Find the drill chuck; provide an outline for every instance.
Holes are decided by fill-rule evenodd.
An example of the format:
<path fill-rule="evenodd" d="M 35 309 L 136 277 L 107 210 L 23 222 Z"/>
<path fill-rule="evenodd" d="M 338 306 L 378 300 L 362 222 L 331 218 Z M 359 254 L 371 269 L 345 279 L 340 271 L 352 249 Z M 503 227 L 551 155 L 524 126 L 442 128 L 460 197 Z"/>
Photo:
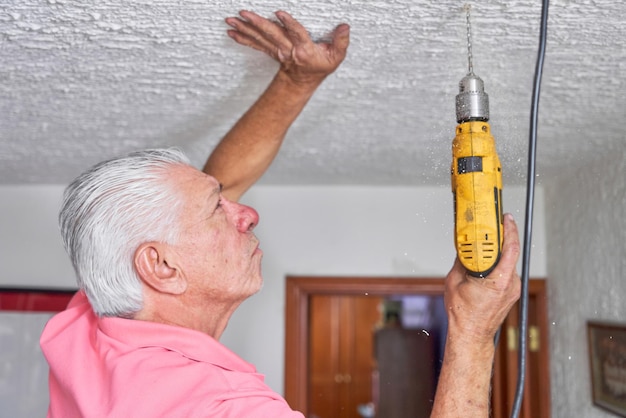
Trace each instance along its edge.
<path fill-rule="evenodd" d="M 484 84 L 481 78 L 471 73 L 461 80 L 459 84 L 459 93 L 456 97 L 456 114 L 458 123 L 473 121 L 489 121 L 489 100 L 488 96 L 484 91 Z"/>

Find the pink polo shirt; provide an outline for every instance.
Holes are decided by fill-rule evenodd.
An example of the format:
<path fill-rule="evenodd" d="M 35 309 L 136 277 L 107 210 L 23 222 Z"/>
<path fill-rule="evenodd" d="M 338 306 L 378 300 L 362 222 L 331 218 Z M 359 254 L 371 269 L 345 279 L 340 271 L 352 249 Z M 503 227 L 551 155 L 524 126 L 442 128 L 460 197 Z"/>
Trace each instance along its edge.
<path fill-rule="evenodd" d="M 66 310 L 53 317 L 45 327 L 40 341 L 43 352 L 50 366 L 50 403 L 48 417 L 55 418 L 90 417 L 148 418 L 157 417 L 234 417 L 303 418 L 302 414 L 291 409 L 283 398 L 268 387 L 252 365 L 246 362 L 210 336 L 190 329 L 137 320 L 117 318 L 98 318 L 93 312 L 84 294 L 79 291 Z"/>

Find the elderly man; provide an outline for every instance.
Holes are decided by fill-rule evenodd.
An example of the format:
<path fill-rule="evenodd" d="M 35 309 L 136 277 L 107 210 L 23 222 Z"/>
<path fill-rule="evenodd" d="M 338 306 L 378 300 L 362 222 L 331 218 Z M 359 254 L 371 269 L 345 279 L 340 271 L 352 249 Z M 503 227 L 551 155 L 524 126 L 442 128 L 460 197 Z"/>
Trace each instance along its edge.
<path fill-rule="evenodd" d="M 255 210 L 237 203 L 240 196 L 261 176 L 276 154 L 288 128 L 325 77 L 334 71 L 344 58 L 350 37 L 348 25 L 337 26 L 329 43 L 312 43 L 305 29 L 287 13 L 277 12 L 278 23 L 249 12 L 241 12 L 240 17 L 225 20 L 233 29 L 228 32 L 235 41 L 267 53 L 281 63 L 278 73 L 262 96 L 223 139 L 208 160 L 203 172 L 191 167 L 185 156 L 174 150 L 152 150 L 137 152 L 98 164 L 77 178 L 66 190 L 60 220 L 64 243 L 76 270 L 80 289 L 67 310 L 52 318 L 41 337 L 42 348 L 50 366 L 50 417 L 302 417 L 301 413 L 291 410 L 282 397 L 267 387 L 254 368 L 218 342 L 235 308 L 261 288 L 261 252 L 253 230 L 259 219 Z M 457 261 L 447 277 L 445 297 L 449 320 L 448 338 L 433 417 L 487 416 L 494 333 L 519 294 L 519 279 L 514 270 L 520 247 L 514 222 L 507 215 L 505 223 L 505 243 L 501 261 L 491 275 L 482 281 L 468 276 Z"/>

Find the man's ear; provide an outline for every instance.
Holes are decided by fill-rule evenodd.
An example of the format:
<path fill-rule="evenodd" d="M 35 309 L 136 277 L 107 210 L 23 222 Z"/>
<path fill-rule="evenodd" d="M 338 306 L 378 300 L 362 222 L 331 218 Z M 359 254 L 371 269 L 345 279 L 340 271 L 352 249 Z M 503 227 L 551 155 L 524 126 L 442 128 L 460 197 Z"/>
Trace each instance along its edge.
<path fill-rule="evenodd" d="M 167 244 L 155 242 L 148 242 L 139 246 L 135 253 L 134 260 L 134 266 L 140 278 L 145 284 L 158 291 L 163 293 L 176 294 L 181 294 L 186 290 L 187 284 L 186 280 L 180 269 L 168 261 L 167 253 Z"/>

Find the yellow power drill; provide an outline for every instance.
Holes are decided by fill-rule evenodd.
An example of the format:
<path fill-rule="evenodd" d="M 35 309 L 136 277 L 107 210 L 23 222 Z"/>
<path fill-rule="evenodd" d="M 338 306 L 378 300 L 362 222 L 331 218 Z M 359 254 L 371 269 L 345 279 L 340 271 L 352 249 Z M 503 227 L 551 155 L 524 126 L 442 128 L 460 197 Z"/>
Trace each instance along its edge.
<path fill-rule="evenodd" d="M 473 73 L 471 46 L 471 36 L 469 16 L 469 8 L 466 8 L 467 18 L 469 73 L 459 82 L 459 93 L 456 97 L 456 112 L 457 120 L 456 135 L 452 144 L 451 182 L 454 199 L 455 233 L 455 242 L 458 258 L 471 275 L 478 277 L 484 277 L 490 273 L 499 261 L 503 240 L 502 177 L 501 164 L 495 148 L 495 141 L 490 132 L 488 95 L 484 91 L 484 82 Z"/>

